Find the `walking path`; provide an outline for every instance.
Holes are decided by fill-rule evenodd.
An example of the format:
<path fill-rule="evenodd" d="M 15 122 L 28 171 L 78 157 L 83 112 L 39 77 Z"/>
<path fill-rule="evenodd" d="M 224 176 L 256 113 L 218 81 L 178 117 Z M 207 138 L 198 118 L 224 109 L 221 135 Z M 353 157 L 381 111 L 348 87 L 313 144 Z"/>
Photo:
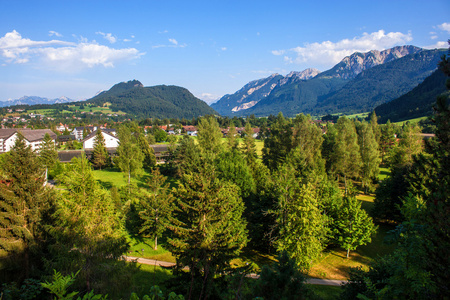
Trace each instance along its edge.
<path fill-rule="evenodd" d="M 127 256 L 123 256 L 126 261 L 135 262 L 142 264 L 153 265 L 164 267 L 172 267 L 176 265 L 175 263 L 168 262 L 151 259 L 137 257 Z M 340 286 L 341 284 L 347 282 L 342 280 L 320 279 L 314 278 L 310 278 L 306 280 L 306 283 L 311 284 L 317 285 Z M 253 273 L 246 276 L 252 278 L 256 279 L 259 278 L 258 274 Z"/>

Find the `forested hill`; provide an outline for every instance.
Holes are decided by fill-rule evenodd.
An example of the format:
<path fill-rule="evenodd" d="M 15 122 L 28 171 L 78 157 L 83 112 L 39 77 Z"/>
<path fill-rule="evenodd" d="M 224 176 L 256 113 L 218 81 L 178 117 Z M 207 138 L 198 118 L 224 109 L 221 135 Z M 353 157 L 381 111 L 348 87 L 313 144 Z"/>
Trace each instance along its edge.
<path fill-rule="evenodd" d="M 135 80 L 116 84 L 110 90 L 103 92 L 96 96 L 86 101 L 86 103 L 91 103 L 100 106 L 107 102 L 111 103 L 110 108 L 114 111 L 119 110 L 137 117 L 170 118 L 184 118 L 189 119 L 195 117 L 211 114 L 218 114 L 203 101 L 192 95 L 187 89 L 176 86 L 168 86 L 164 85 L 149 87 L 144 87 L 138 80 Z"/>
<path fill-rule="evenodd" d="M 437 96 L 445 92 L 446 92 L 445 84 L 447 77 L 442 71 L 438 69 L 433 74 L 428 77 L 420 84 L 412 90 L 396 99 L 375 108 L 375 112 L 379 118 L 378 120 L 380 123 L 384 123 L 388 120 L 395 122 L 431 115 L 432 113 L 432 108 L 436 101 Z"/>

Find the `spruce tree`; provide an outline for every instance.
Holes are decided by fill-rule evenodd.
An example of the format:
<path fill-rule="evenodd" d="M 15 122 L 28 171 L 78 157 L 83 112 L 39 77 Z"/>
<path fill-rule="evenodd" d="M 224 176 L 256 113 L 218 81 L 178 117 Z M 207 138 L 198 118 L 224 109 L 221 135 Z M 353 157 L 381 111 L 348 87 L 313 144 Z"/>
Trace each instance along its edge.
<path fill-rule="evenodd" d="M 17 275 L 16 279 L 24 279 L 30 276 L 34 266 L 40 262 L 39 252 L 42 248 L 45 236 L 43 228 L 48 220 L 45 217 L 54 204 L 52 193 L 44 187 L 44 177 L 45 171 L 37 156 L 26 143 L 23 135 L 19 132 L 14 146 L 6 156 L 2 166 L 3 170 L 0 183 L 0 251 L 6 253 L 14 263 L 8 275 Z"/>
<path fill-rule="evenodd" d="M 136 175 L 142 173 L 143 161 L 144 157 L 135 137 L 127 126 L 122 126 L 119 130 L 119 145 L 117 148 L 117 156 L 115 160 L 120 170 L 126 174 L 128 179 L 128 184 L 130 184 L 132 175 Z"/>
<path fill-rule="evenodd" d="M 147 169 L 150 169 L 156 166 L 156 157 L 154 151 L 154 149 L 150 146 L 148 141 L 142 133 L 138 133 L 138 143 L 140 150 L 141 150 L 144 157 L 143 162 L 143 167 Z"/>
<path fill-rule="evenodd" d="M 50 169 L 54 167 L 58 160 L 58 153 L 56 149 L 55 143 L 48 133 L 46 133 L 43 140 L 39 153 L 40 159 L 42 163 L 46 168 Z"/>
<path fill-rule="evenodd" d="M 168 179 L 159 173 L 159 169 L 152 170 L 151 178 L 148 182 L 148 195 L 145 195 L 140 202 L 140 210 L 139 215 L 143 222 L 139 232 L 154 238 L 154 250 L 157 250 L 158 239 L 167 228 L 173 208 L 173 196 L 169 189 L 169 185 L 166 180 Z"/>
<path fill-rule="evenodd" d="M 92 163 L 95 168 L 97 168 L 101 169 L 103 167 L 108 165 L 109 157 L 105 144 L 105 140 L 103 136 L 102 131 L 98 129 L 95 136 L 94 142 L 94 146 L 92 156 Z"/>

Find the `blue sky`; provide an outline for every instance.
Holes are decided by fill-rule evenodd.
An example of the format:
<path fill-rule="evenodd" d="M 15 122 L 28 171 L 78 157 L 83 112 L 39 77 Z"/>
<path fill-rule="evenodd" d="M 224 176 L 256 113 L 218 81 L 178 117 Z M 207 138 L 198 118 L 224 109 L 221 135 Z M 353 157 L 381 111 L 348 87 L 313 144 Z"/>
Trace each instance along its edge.
<path fill-rule="evenodd" d="M 16 99 L 25 95 L 52 98 L 63 96 L 78 100 L 89 98 L 119 82 L 137 79 L 147 86 L 163 84 L 183 86 L 196 96 L 209 102 L 224 95 L 233 93 L 250 81 L 268 76 L 273 73 L 285 75 L 291 71 L 300 71 L 312 67 L 323 71 L 329 69 L 346 56 L 356 51 L 382 50 L 398 45 L 408 44 L 426 48 L 447 47 L 447 41 L 450 37 L 450 0 L 330 1 L 194 1 L 99 1 L 46 1 L 0 0 L 0 100 Z"/>

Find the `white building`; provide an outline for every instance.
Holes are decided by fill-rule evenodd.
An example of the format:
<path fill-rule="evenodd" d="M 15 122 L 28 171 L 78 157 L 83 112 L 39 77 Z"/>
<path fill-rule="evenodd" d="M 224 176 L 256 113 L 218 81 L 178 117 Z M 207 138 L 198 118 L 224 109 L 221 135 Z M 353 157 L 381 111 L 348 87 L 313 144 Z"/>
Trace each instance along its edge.
<path fill-rule="evenodd" d="M 119 143 L 119 139 L 113 135 L 107 132 L 101 131 L 102 134 L 105 141 L 105 147 L 108 149 L 114 148 L 114 149 L 118 147 Z M 83 144 L 83 148 L 86 150 L 92 150 L 94 147 L 95 141 L 96 131 L 90 134 L 84 139 L 82 140 Z"/>
<path fill-rule="evenodd" d="M 34 130 L 30 129 L 13 129 L 0 129 L 0 153 L 7 152 L 11 150 L 14 145 L 17 138 L 17 132 L 19 132 L 24 136 L 25 140 L 27 146 L 30 145 L 33 151 L 39 151 L 44 138 L 45 134 L 49 134 L 54 143 L 57 137 L 54 132 L 49 129 L 38 129 Z"/>

